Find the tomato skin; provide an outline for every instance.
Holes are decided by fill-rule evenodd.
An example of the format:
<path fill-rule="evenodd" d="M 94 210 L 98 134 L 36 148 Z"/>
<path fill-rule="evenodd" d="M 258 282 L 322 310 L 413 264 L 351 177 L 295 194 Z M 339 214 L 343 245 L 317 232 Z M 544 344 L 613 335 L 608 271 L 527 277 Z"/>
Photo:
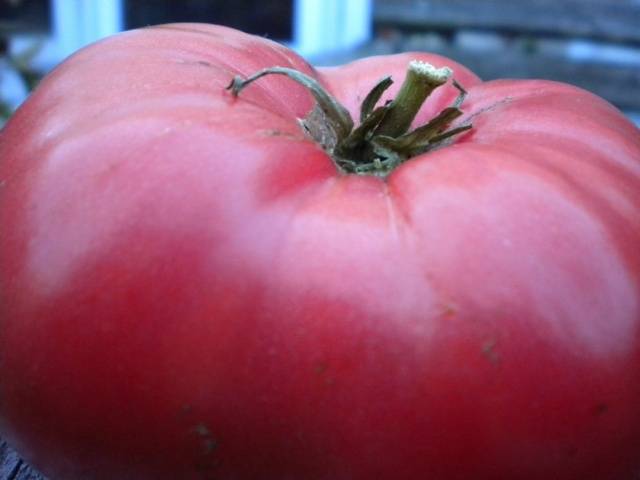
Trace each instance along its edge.
<path fill-rule="evenodd" d="M 640 133 L 616 109 L 586 91 L 554 82 L 504 80 L 484 83 L 462 66 L 438 56 L 418 53 L 366 59 L 341 67 L 316 71 L 285 47 L 223 27 L 183 24 L 148 28 L 119 35 L 78 52 L 48 76 L 0 134 L 0 432 L 51 479 L 305 479 L 309 480 L 414 479 L 629 480 L 640 470 Z M 355 115 L 361 98 L 385 74 L 401 79 L 409 59 L 450 66 L 470 94 L 462 107 L 475 126 L 451 145 L 408 161 L 385 179 L 339 174 L 324 151 L 301 134 L 297 120 L 313 107 L 308 92 L 284 77 L 265 77 L 234 99 L 224 88 L 232 77 L 275 65 L 290 66 L 320 79 Z M 454 100 L 454 87 L 437 89 L 415 121 L 421 124 Z"/>

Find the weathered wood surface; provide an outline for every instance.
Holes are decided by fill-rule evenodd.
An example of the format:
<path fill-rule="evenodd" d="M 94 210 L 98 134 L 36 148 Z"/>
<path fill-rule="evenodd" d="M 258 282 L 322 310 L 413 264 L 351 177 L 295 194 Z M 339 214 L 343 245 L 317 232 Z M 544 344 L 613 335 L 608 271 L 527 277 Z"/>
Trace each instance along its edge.
<path fill-rule="evenodd" d="M 490 80 L 498 78 L 524 78 L 545 79 L 569 83 L 588 90 L 604 98 L 622 110 L 640 111 L 640 68 L 631 68 L 626 65 L 609 64 L 605 65 L 593 62 L 573 62 L 559 56 L 541 53 L 524 54 L 517 50 L 504 49 L 498 52 L 484 51 L 475 51 L 450 45 L 437 45 L 427 44 L 421 47 L 420 42 L 394 45 L 379 41 L 356 50 L 314 59 L 315 65 L 336 65 L 358 58 L 395 53 L 403 51 L 426 51 L 446 56 L 468 67 L 484 80 Z"/>
<path fill-rule="evenodd" d="M 22 460 L 19 456 L 5 441 L 0 438 L 0 480 L 46 480 L 46 478 L 41 475 Z"/>
<path fill-rule="evenodd" d="M 547 34 L 552 35 L 574 36 L 621 42 L 640 43 L 640 3 L 636 0 L 532 0 L 525 1 L 497 0 L 374 0 L 374 20 L 380 24 L 392 24 L 423 29 L 432 29 L 448 30 L 452 28 L 471 28 Z"/>
<path fill-rule="evenodd" d="M 377 54 L 384 54 L 416 50 L 437 53 L 451 58 L 469 67 L 485 80 L 500 78 L 540 78 L 570 83 L 586 89 L 606 99 L 623 110 L 640 112 L 640 0 L 530 0 L 523 2 L 508 0 L 374 0 L 374 18 L 377 34 L 374 42 L 351 54 L 352 58 Z M 463 41 L 459 39 L 472 35 L 472 40 Z M 581 44 L 575 42 L 576 38 L 584 40 Z"/>
<path fill-rule="evenodd" d="M 442 48 L 439 53 L 449 57 L 468 67 L 485 80 L 489 80 L 497 78 L 534 78 L 554 80 L 572 84 L 588 90 L 604 98 L 622 110 L 640 111 L 640 69 L 629 68 L 623 65 L 606 65 L 582 62 L 570 62 L 558 57 L 543 55 L 533 55 L 525 56 L 515 53 L 509 52 L 493 56 L 489 65 L 485 57 L 468 52 L 457 50 L 453 48 Z"/>

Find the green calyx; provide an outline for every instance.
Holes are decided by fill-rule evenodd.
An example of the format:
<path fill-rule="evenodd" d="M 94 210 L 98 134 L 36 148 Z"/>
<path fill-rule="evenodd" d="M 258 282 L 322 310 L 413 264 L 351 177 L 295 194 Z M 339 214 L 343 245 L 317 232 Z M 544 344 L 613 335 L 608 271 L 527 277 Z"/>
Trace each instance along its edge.
<path fill-rule="evenodd" d="M 411 61 L 405 79 L 396 97 L 383 105 L 376 107 L 383 94 L 394 83 L 389 76 L 380 80 L 363 100 L 360 111 L 360 124 L 356 127 L 348 111 L 314 79 L 298 71 L 283 67 L 275 67 L 264 69 L 245 79 L 237 75 L 227 88 L 235 97 L 249 84 L 265 75 L 276 74 L 285 75 L 308 89 L 316 101 L 315 108 L 300 122 L 304 131 L 329 154 L 340 171 L 353 174 L 385 176 L 399 165 L 412 157 L 433 150 L 455 135 L 473 128 L 468 124 L 449 129 L 451 122 L 462 115 L 461 105 L 467 93 L 454 79 L 452 84 L 458 89 L 459 94 L 453 105 L 444 109 L 426 124 L 409 132 L 411 124 L 424 102 L 433 91 L 451 78 L 452 72 L 448 67 L 436 68 L 422 61 Z"/>

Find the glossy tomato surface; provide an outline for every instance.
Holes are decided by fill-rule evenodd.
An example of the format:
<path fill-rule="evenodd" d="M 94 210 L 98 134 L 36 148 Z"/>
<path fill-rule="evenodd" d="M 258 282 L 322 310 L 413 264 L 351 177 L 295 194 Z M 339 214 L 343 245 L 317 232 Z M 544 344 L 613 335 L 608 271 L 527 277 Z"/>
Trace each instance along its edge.
<path fill-rule="evenodd" d="M 422 52 L 366 59 L 340 67 L 315 70 L 290 50 L 263 39 L 218 26 L 182 24 L 153 27 L 121 34 L 79 51 L 50 74 L 0 133 L 0 434 L 53 480 L 121 479 L 312 480 L 542 480 L 630 480 L 640 473 L 640 132 L 614 108 L 591 94 L 571 86 L 544 81 L 480 81 L 472 72 L 448 59 Z M 308 114 L 314 101 L 305 89 L 283 76 L 264 77 L 234 98 L 225 88 L 233 77 L 275 65 L 290 67 L 316 78 L 357 116 L 359 102 L 382 76 L 391 75 L 397 81 L 381 101 L 394 96 L 411 58 L 449 66 L 469 94 L 461 108 L 473 127 L 447 146 L 409 160 L 385 178 L 340 174 L 327 154 L 302 132 L 298 120 Z M 458 92 L 450 84 L 435 91 L 414 123 L 422 124 L 452 102 Z"/>

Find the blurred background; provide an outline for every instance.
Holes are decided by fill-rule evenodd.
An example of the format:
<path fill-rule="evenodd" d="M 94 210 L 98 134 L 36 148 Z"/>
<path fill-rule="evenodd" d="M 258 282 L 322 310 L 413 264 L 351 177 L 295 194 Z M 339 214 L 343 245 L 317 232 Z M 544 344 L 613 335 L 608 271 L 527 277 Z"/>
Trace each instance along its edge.
<path fill-rule="evenodd" d="M 123 30 L 174 21 L 196 21 L 225 24 L 286 43 L 317 65 L 339 64 L 359 57 L 411 50 L 426 50 L 446 55 L 468 66 L 485 79 L 508 77 L 552 79 L 572 83 L 597 93 L 619 107 L 636 123 L 640 125 L 640 0 L 252 0 L 0 0 L 0 118 L 5 120 L 37 84 L 38 80 L 64 58 L 85 45 Z"/>

